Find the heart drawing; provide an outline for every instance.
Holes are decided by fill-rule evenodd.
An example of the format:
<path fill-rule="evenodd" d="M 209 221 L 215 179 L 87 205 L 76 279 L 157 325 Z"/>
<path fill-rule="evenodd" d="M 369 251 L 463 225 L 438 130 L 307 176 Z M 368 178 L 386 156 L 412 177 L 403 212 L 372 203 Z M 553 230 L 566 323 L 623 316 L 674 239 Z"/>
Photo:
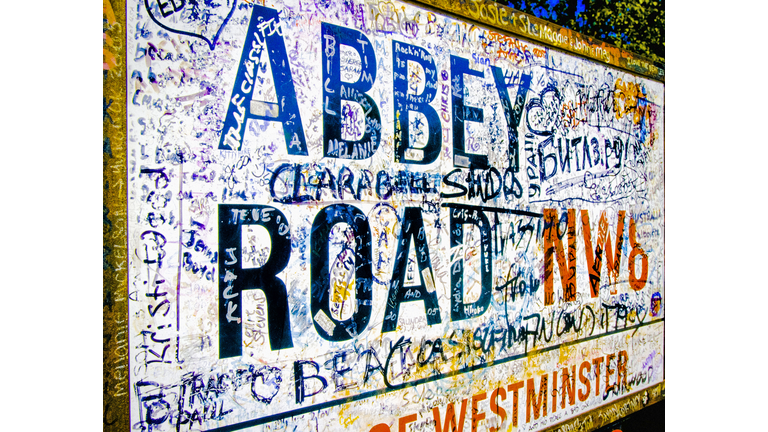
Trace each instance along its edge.
<path fill-rule="evenodd" d="M 144 0 L 145 7 L 151 19 L 165 30 L 175 33 L 202 39 L 208 44 L 212 51 L 223 29 L 233 15 L 238 0 L 232 0 L 229 6 L 209 0 Z"/>

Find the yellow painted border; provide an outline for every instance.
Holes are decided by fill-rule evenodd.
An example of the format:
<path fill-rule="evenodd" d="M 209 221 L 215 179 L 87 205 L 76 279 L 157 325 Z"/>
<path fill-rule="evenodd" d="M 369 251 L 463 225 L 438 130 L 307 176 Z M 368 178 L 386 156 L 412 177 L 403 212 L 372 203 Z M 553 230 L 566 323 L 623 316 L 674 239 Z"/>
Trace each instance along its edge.
<path fill-rule="evenodd" d="M 126 31 L 125 0 L 103 0 L 103 202 L 103 422 L 103 431 L 124 431 L 130 429 L 129 406 L 129 372 L 127 282 L 128 263 L 127 244 L 127 180 L 126 146 L 127 142 L 126 91 Z"/>
<path fill-rule="evenodd" d="M 665 395 L 665 380 L 660 383 L 639 391 L 608 404 L 588 411 L 576 417 L 560 423 L 544 430 L 543 432 L 588 432 L 601 428 L 664 399 Z"/>

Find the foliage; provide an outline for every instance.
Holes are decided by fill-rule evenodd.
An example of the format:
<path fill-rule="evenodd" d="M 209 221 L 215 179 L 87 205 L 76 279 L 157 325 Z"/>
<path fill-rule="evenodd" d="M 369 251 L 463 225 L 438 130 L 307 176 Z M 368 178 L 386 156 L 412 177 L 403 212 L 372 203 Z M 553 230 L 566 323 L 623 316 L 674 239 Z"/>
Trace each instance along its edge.
<path fill-rule="evenodd" d="M 499 3 L 555 23 L 583 34 L 605 41 L 625 50 L 647 57 L 659 66 L 664 67 L 665 50 L 664 27 L 665 23 L 664 0 L 517 0 L 495 0 Z"/>

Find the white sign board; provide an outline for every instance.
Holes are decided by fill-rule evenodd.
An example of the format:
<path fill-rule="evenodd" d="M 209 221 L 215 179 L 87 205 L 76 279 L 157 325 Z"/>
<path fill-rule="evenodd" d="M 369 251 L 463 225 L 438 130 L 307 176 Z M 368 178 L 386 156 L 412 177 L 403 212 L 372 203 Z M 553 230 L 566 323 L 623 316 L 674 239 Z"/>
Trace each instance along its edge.
<path fill-rule="evenodd" d="M 664 332 L 664 84 L 399 1 L 324 0 L 253 3 L 232 1 L 144 0 L 127 3 L 127 145 L 130 428 L 151 431 L 310 430 L 413 431 L 540 430 L 664 381 Z"/>

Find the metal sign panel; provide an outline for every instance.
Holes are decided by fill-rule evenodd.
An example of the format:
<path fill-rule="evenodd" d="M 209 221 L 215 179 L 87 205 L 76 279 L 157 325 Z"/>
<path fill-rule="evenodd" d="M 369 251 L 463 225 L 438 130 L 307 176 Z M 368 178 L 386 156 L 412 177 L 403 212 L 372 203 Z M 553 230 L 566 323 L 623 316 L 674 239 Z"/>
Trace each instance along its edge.
<path fill-rule="evenodd" d="M 105 394 L 105 419 L 119 419 L 119 397 L 127 398 L 127 420 L 113 420 L 120 428 L 151 431 L 277 430 L 452 431 L 542 430 L 553 426 L 593 428 L 601 422 L 584 415 L 600 408 L 646 404 L 662 397 L 664 373 L 664 84 L 409 3 L 349 0 L 240 2 L 236 1 L 129 0 L 125 8 L 126 177 L 119 179 L 127 197 L 127 223 L 127 292 L 112 303 L 127 305 L 125 321 L 116 316 L 122 351 L 106 353 L 115 382 Z M 105 63 L 105 70 L 118 71 L 119 62 Z"/>

